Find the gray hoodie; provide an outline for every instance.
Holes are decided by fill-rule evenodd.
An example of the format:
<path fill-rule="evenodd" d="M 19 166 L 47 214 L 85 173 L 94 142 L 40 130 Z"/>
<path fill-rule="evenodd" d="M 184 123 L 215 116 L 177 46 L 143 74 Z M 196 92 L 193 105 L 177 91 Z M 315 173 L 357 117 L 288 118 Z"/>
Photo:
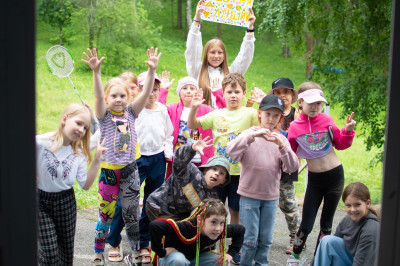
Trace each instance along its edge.
<path fill-rule="evenodd" d="M 347 251 L 354 257 L 353 262 L 353 266 L 359 265 L 361 266 L 374 265 L 376 254 L 377 242 L 377 238 L 379 230 L 379 222 L 377 217 L 373 214 L 369 212 L 366 217 L 358 222 L 354 222 L 349 216 L 344 217 L 336 229 L 335 237 L 336 236 L 343 238 Z"/>

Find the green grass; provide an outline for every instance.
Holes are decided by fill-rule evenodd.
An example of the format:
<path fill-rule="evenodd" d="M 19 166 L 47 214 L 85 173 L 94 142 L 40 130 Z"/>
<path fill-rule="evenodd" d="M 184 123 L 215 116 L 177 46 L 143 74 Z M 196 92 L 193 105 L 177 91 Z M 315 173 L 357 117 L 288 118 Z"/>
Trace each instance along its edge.
<path fill-rule="evenodd" d="M 72 86 L 67 78 L 58 78 L 52 75 L 48 69 L 45 58 L 47 49 L 56 44 L 48 41 L 56 35 L 57 31 L 42 23 L 37 23 L 36 61 L 36 111 L 37 133 L 41 134 L 56 129 L 62 112 L 67 105 L 73 102 L 79 103 L 79 98 L 75 93 Z M 271 34 L 261 34 L 256 32 L 255 54 L 252 63 L 245 76 L 248 91 L 256 86 L 267 92 L 271 87 L 271 82 L 280 77 L 289 77 L 296 87 L 306 80 L 305 77 L 306 61 L 304 57 L 295 54 L 288 58 L 282 58 L 280 42 Z M 157 72 L 167 70 L 171 72 L 171 77 L 176 78 L 168 97 L 168 102 L 175 102 L 179 99 L 175 92 L 178 81 L 181 77 L 186 76 L 184 53 L 186 47 L 183 30 L 178 30 L 171 26 L 170 8 L 151 10 L 152 20 L 157 24 L 163 25 L 162 36 L 158 46 L 162 54 Z M 337 153 L 343 164 L 345 171 L 346 184 L 352 181 L 360 181 L 366 183 L 371 191 L 373 203 L 379 202 L 381 195 L 382 171 L 382 163 L 369 169 L 369 162 L 375 156 L 376 151 L 367 152 L 362 138 L 356 135 L 353 146 L 345 151 L 338 151 Z M 92 74 L 86 65 L 79 60 L 83 58 L 82 53 L 87 46 L 85 39 L 66 45 L 75 60 L 75 70 L 70 76 L 83 99 L 93 106 L 94 102 L 92 83 Z M 221 38 L 226 45 L 228 56 L 228 62 L 232 63 L 238 53 L 245 32 L 244 28 L 234 26 L 222 25 L 222 33 Z M 87 192 L 75 185 L 78 207 L 83 208 L 97 205 L 97 183 Z M 216 36 L 217 32 L 217 24 L 209 22 L 203 22 L 202 32 L 203 36 L 203 43 Z M 304 196 L 304 178 L 302 174 L 296 186 L 298 198 Z M 344 119 L 339 119 L 340 109 L 331 110 L 335 121 L 340 128 L 344 126 Z M 104 84 L 110 77 L 103 75 L 102 79 Z M 147 68 L 143 60 L 143 71 Z"/>

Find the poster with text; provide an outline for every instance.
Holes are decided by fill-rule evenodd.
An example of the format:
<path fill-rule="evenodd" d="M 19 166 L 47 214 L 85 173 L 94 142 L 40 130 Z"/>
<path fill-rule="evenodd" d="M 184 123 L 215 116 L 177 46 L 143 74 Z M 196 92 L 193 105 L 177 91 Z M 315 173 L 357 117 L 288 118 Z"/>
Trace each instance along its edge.
<path fill-rule="evenodd" d="M 205 10 L 201 15 L 201 19 L 214 22 L 227 24 L 244 27 L 249 26 L 247 21 L 250 15 L 249 8 L 251 8 L 253 4 L 253 0 L 204 0 Z"/>

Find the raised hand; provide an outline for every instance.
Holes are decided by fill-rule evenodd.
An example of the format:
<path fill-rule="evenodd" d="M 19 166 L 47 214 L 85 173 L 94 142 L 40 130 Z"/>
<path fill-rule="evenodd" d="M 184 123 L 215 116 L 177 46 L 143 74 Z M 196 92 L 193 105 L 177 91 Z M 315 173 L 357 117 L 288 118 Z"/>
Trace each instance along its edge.
<path fill-rule="evenodd" d="M 221 81 L 219 77 L 217 77 L 213 79 L 212 82 L 213 83 L 212 86 L 211 90 L 214 91 L 218 90 L 222 88 L 222 79 Z"/>
<path fill-rule="evenodd" d="M 253 29 L 254 27 L 254 25 L 256 18 L 254 14 L 254 12 L 250 7 L 249 9 L 250 15 L 248 19 L 249 25 L 248 24 L 248 29 Z"/>
<path fill-rule="evenodd" d="M 191 106 L 195 108 L 199 107 L 205 100 L 204 98 L 203 100 L 203 92 L 202 88 L 199 88 L 194 94 L 192 98 Z"/>
<path fill-rule="evenodd" d="M 347 116 L 346 121 L 345 127 L 346 131 L 350 132 L 354 130 L 356 123 L 356 122 L 357 121 L 353 120 L 354 112 L 351 113 L 351 114 Z"/>
<path fill-rule="evenodd" d="M 107 148 L 104 147 L 105 142 L 106 138 L 103 138 L 103 140 L 100 144 L 99 140 L 97 140 L 97 146 L 95 154 L 95 159 L 98 160 L 102 161 L 103 156 L 107 149 Z"/>
<path fill-rule="evenodd" d="M 264 128 L 260 128 L 260 129 L 253 132 L 251 134 L 254 138 L 257 137 L 261 137 L 268 141 L 272 142 L 278 145 L 280 147 L 278 148 L 283 148 L 284 144 L 282 140 L 282 134 L 276 132 L 272 132 L 268 129 Z"/>
<path fill-rule="evenodd" d="M 144 62 L 149 66 L 149 69 L 155 70 L 157 67 L 159 61 L 160 55 L 161 57 L 161 53 L 162 52 L 158 53 L 158 48 L 155 48 L 155 50 L 152 46 L 150 49 L 147 49 L 148 60 Z"/>
<path fill-rule="evenodd" d="M 192 149 L 197 152 L 199 152 L 203 157 L 204 155 L 203 149 L 213 146 L 213 141 L 208 135 L 206 138 L 202 139 L 202 135 L 200 134 L 199 138 L 197 141 L 192 144 Z"/>
<path fill-rule="evenodd" d="M 96 48 L 93 48 L 93 53 L 88 47 L 87 50 L 88 54 L 85 53 L 87 52 L 83 52 L 83 54 L 87 59 L 88 60 L 81 59 L 81 61 L 85 63 L 91 68 L 93 72 L 95 72 L 99 71 L 102 63 L 105 58 L 106 57 L 100 57 L 102 58 L 98 59 L 97 52 Z"/>
<path fill-rule="evenodd" d="M 202 14 L 205 9 L 204 0 L 200 0 L 197 5 L 196 10 L 195 16 L 194 18 L 195 20 L 199 20 L 200 18 L 201 12 Z"/>
<path fill-rule="evenodd" d="M 170 82 L 170 72 L 168 71 L 163 71 L 162 73 L 161 84 L 161 88 L 167 89 L 168 90 L 171 86 L 175 79 L 172 79 Z"/>
<path fill-rule="evenodd" d="M 252 107 L 256 99 L 254 95 L 254 91 L 252 90 L 251 89 L 251 94 L 247 100 L 246 107 Z"/>

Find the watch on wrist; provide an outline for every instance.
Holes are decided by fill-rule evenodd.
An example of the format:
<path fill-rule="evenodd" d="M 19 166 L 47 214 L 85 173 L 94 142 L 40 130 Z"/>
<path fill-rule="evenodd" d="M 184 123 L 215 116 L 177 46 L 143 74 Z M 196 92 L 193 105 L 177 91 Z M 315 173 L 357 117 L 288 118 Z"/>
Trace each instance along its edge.
<path fill-rule="evenodd" d="M 247 32 L 254 32 L 256 30 L 254 28 L 252 29 L 247 28 L 246 31 Z"/>

